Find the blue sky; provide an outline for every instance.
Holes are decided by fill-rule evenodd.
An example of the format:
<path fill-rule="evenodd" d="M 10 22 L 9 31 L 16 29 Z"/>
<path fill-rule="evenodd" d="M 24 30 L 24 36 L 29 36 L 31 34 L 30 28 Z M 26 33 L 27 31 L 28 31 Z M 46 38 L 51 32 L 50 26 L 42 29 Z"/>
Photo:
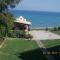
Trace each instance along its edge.
<path fill-rule="evenodd" d="M 20 10 L 28 10 L 41 11 L 47 11 L 56 12 L 60 12 L 60 0 L 23 0 L 16 6 L 17 7 L 13 9 Z"/>

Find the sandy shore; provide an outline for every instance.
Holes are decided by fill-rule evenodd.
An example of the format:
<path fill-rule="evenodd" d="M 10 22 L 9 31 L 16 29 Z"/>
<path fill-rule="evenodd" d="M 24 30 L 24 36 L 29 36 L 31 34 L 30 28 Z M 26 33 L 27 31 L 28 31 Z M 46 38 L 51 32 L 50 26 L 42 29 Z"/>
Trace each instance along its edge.
<path fill-rule="evenodd" d="M 34 31 L 30 31 L 30 33 L 33 37 L 32 41 L 33 40 L 49 40 L 56 39 L 60 39 L 60 35 L 58 35 L 54 33 L 48 31 L 40 30 L 39 31 L 33 30 Z"/>

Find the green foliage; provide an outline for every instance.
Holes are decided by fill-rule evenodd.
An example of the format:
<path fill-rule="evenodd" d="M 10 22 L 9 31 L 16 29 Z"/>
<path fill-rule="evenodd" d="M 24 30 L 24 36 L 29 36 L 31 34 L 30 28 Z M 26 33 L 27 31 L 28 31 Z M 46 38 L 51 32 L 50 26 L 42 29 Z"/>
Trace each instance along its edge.
<path fill-rule="evenodd" d="M 17 5 L 16 4 L 20 3 L 18 2 L 22 0 L 0 0 L 0 12 L 2 12 L 8 10 L 9 7 L 13 8 Z"/>
<path fill-rule="evenodd" d="M 20 0 L 0 0 L 0 25 L 8 26 L 10 29 L 11 24 L 12 26 L 13 19 L 12 15 L 11 15 L 9 11 L 8 13 L 8 8 L 11 7 L 12 9 L 14 5 L 15 7 L 17 3 L 18 5 L 19 1 L 22 1 Z"/>
<path fill-rule="evenodd" d="M 60 31 L 60 26 L 56 27 L 53 28 L 49 30 L 53 31 Z"/>
<path fill-rule="evenodd" d="M 0 32 L 1 30 L 0 34 L 1 32 L 1 36 L 4 35 L 6 35 L 10 29 L 12 29 L 13 22 L 14 18 L 7 12 L 3 13 L 1 13 L 0 16 Z M 3 35 L 2 32 L 4 33 Z"/>
<path fill-rule="evenodd" d="M 3 29 L 4 26 L 5 28 L 4 27 L 5 32 L 4 30 L 5 34 L 8 33 L 8 31 L 12 29 L 13 23 L 14 18 L 13 17 L 12 15 L 8 10 L 9 7 L 14 8 L 19 2 L 20 1 L 22 0 L 0 0 L 0 32 L 0 36 L 5 35 L 2 33 L 1 32 Z"/>
<path fill-rule="evenodd" d="M 4 26 L 9 28 L 10 29 L 13 23 L 14 18 L 8 13 L 5 13 L 1 14 L 1 15 L 3 23 L 1 23 L 5 25 Z"/>
<path fill-rule="evenodd" d="M 16 30 L 18 31 L 14 30 L 11 30 L 9 31 L 7 36 L 13 38 L 24 38 L 25 36 L 25 32 L 22 30 Z"/>
<path fill-rule="evenodd" d="M 60 30 L 60 27 L 58 27 L 58 30 Z"/>

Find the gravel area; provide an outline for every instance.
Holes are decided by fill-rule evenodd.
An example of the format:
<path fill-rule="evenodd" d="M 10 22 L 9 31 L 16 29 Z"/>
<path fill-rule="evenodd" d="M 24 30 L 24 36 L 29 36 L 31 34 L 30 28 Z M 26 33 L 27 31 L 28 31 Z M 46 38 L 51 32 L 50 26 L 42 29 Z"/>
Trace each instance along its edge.
<path fill-rule="evenodd" d="M 39 31 L 33 30 L 34 31 L 30 31 L 30 33 L 33 37 L 32 41 L 33 40 L 51 40 L 54 39 L 52 40 L 56 39 L 60 39 L 60 35 L 58 35 L 54 33 L 48 31 L 40 30 Z"/>

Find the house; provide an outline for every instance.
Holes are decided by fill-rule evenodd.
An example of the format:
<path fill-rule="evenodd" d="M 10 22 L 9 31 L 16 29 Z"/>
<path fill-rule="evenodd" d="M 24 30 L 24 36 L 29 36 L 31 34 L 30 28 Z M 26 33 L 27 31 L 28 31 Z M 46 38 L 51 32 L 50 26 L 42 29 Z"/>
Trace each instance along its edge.
<path fill-rule="evenodd" d="M 18 17 L 20 18 L 16 18 L 16 20 L 14 22 L 14 28 L 12 29 L 17 30 L 24 30 L 22 31 L 26 32 L 26 34 L 28 34 L 30 29 L 31 22 L 27 21 L 23 16 Z"/>

